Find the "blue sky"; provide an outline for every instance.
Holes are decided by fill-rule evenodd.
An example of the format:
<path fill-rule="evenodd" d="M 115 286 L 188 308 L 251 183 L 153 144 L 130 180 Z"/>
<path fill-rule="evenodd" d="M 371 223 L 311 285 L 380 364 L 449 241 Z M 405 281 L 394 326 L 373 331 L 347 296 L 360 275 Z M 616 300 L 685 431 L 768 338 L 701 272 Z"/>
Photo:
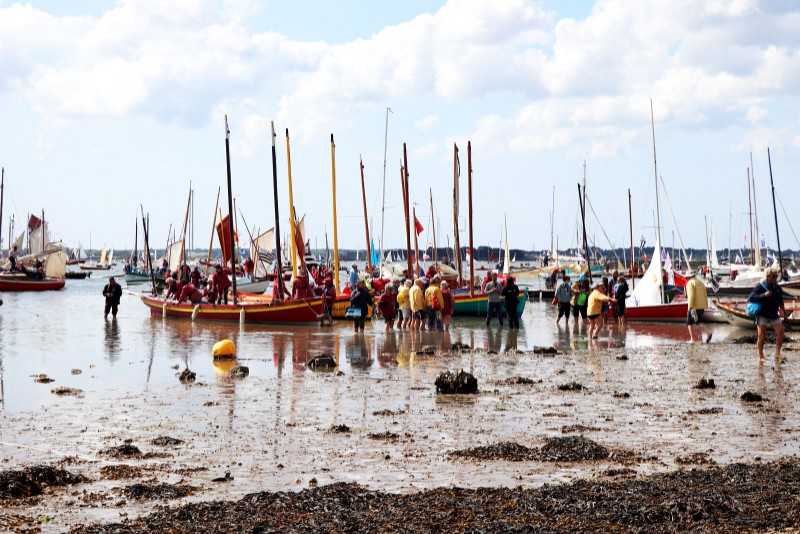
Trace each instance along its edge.
<path fill-rule="evenodd" d="M 462 169 L 466 169 L 466 141 L 472 140 L 475 244 L 499 245 L 505 214 L 511 248 L 549 248 L 552 201 L 555 190 L 554 235 L 562 249 L 575 246 L 578 217 L 577 184 L 586 172 L 590 202 L 597 217 L 588 217 L 588 234 L 600 246 L 630 246 L 627 191 L 632 191 L 634 241 L 654 242 L 655 199 L 650 100 L 654 108 L 657 161 L 675 217 L 674 223 L 662 191 L 661 214 L 663 242 L 705 247 L 707 223 L 715 229 L 717 248 L 740 245 L 749 233 L 747 175 L 752 151 L 760 231 L 772 246 L 776 242 L 766 152 L 770 146 L 776 191 L 791 219 L 778 206 L 783 248 L 800 248 L 790 228 L 800 229 L 792 201 L 799 193 L 800 8 L 793 3 L 734 0 L 709 2 L 612 0 L 591 2 L 449 0 L 432 2 L 283 2 L 180 0 L 162 5 L 144 0 L 0 2 L 0 163 L 6 170 L 3 237 L 12 212 L 18 220 L 43 210 L 55 234 L 67 244 L 131 246 L 140 203 L 151 216 L 152 243 L 162 248 L 169 227 L 182 225 L 190 181 L 195 191 L 194 246 L 208 244 L 217 189 L 225 186 L 224 115 L 230 120 L 234 197 L 249 226 L 264 230 L 274 225 L 269 120 L 276 121 L 281 227 L 287 229 L 288 206 L 285 128 L 290 132 L 295 207 L 305 215 L 308 238 L 321 247 L 332 232 L 330 134 L 335 134 L 339 246 L 364 247 L 359 161 L 363 157 L 371 232 L 379 242 L 383 206 L 385 247 L 404 246 L 399 180 L 402 143 L 407 142 L 412 200 L 425 230 L 421 241 L 430 243 L 430 198 L 433 194 L 439 244 L 452 242 L 453 142 L 460 147 Z M 461 242 L 466 245 L 466 171 L 461 178 Z M 386 107 L 389 113 L 385 205 L 382 199 Z"/>

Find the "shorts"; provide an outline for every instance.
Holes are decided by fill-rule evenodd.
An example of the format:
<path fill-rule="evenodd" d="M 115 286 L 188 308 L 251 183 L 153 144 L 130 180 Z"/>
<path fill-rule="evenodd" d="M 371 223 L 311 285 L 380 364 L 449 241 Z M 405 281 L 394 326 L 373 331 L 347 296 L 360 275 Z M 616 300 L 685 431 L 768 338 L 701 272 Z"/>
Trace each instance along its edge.
<path fill-rule="evenodd" d="M 560 318 L 564 316 L 568 319 L 569 319 L 571 306 L 568 301 L 564 303 L 558 303 L 558 318 Z"/>
<path fill-rule="evenodd" d="M 427 315 L 426 310 L 416 310 L 418 311 L 414 311 L 412 317 L 416 320 L 425 320 L 427 319 Z"/>
<path fill-rule="evenodd" d="M 600 317 L 602 315 L 600 314 L 590 314 L 592 315 L 588 315 L 588 319 L 593 320 L 594 320 Z"/>
<path fill-rule="evenodd" d="M 572 313 L 575 318 L 576 318 L 580 315 L 581 318 L 586 319 L 587 317 L 587 306 L 572 305 Z"/>
<path fill-rule="evenodd" d="M 695 310 L 689 310 L 687 314 L 687 318 L 686 323 L 688 325 L 698 324 L 702 322 L 702 318 L 705 310 L 699 309 Z M 693 316 L 693 311 L 697 316 L 696 321 Z"/>
<path fill-rule="evenodd" d="M 626 315 L 626 306 L 624 302 L 625 301 L 618 301 L 616 304 L 616 316 L 618 317 L 622 317 Z"/>
<path fill-rule="evenodd" d="M 392 316 L 384 317 L 384 322 L 387 324 L 393 324 L 395 318 L 392 314 Z"/>
<path fill-rule="evenodd" d="M 407 319 L 411 318 L 411 309 L 409 308 L 404 308 L 402 309 L 401 310 L 403 319 Z"/>
<path fill-rule="evenodd" d="M 776 318 L 767 318 L 762 316 L 758 316 L 756 322 L 757 326 L 770 326 L 774 328 L 776 325 L 782 323 L 782 319 L 780 317 Z"/>

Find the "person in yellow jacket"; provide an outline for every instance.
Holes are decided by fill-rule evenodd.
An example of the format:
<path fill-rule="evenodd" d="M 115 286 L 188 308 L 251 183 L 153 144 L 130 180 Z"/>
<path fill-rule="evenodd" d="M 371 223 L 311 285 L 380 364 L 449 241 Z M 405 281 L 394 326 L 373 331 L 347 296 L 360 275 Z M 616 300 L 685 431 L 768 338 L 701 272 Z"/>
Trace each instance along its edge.
<path fill-rule="evenodd" d="M 605 286 L 602 282 L 598 282 L 589 296 L 588 301 L 587 314 L 589 321 L 589 328 L 588 333 L 590 339 L 597 339 L 601 322 L 602 308 L 603 303 L 616 302 L 616 299 L 611 298 L 605 294 Z"/>
<path fill-rule="evenodd" d="M 707 290 L 705 284 L 696 275 L 696 271 L 689 271 L 687 274 L 688 280 L 685 287 L 685 291 L 688 303 L 687 324 L 690 338 L 688 343 L 695 343 L 695 329 L 700 329 L 706 336 L 706 343 L 710 342 L 712 335 L 711 331 L 703 324 L 702 319 L 705 310 L 708 306 Z M 702 342 L 702 333 L 699 339 Z"/>
<path fill-rule="evenodd" d="M 422 279 L 418 278 L 410 289 L 409 292 L 410 306 L 412 315 L 411 330 L 413 331 L 417 331 L 421 330 L 426 310 L 426 305 Z"/>
<path fill-rule="evenodd" d="M 443 331 L 441 316 L 441 310 L 444 302 L 444 298 L 440 286 L 441 278 L 437 275 L 432 278 L 428 288 L 425 290 L 425 296 L 428 319 L 428 331 Z"/>
<path fill-rule="evenodd" d="M 402 315 L 399 324 L 399 328 L 402 330 L 406 330 L 410 329 L 412 317 L 411 316 L 411 305 L 409 292 L 414 283 L 411 280 L 407 279 L 402 286 L 401 286 L 397 296 L 397 302 Z"/>

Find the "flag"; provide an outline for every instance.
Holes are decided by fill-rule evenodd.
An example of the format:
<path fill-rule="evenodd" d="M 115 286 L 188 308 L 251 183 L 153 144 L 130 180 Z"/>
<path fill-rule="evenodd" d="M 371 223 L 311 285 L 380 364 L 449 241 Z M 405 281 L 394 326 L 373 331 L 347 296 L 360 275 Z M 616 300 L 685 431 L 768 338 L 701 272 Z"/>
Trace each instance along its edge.
<path fill-rule="evenodd" d="M 380 252 L 376 249 L 374 244 L 374 240 L 372 240 L 371 243 L 371 264 L 376 265 L 380 264 Z"/>
<path fill-rule="evenodd" d="M 41 226 L 42 222 L 42 220 L 34 215 L 30 215 L 29 221 L 28 224 L 28 229 L 32 232 L 36 230 Z"/>
<path fill-rule="evenodd" d="M 645 238 L 642 234 L 640 241 L 640 249 L 644 249 L 646 242 Z"/>
<path fill-rule="evenodd" d="M 761 234 L 761 239 L 760 244 L 761 242 L 761 248 L 765 248 L 766 246 L 766 242 L 764 234 Z"/>
<path fill-rule="evenodd" d="M 415 216 L 414 224 L 417 235 L 421 234 L 423 232 L 424 228 L 419 221 Z"/>

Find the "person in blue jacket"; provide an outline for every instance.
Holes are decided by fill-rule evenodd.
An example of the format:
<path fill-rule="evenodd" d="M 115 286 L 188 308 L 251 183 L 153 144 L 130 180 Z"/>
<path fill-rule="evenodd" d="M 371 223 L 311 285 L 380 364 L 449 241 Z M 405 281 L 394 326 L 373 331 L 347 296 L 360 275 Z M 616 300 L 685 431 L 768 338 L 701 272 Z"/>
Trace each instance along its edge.
<path fill-rule="evenodd" d="M 757 347 L 760 362 L 764 361 L 763 349 L 765 342 L 767 326 L 772 327 L 776 335 L 775 359 L 776 363 L 780 363 L 782 345 L 784 338 L 784 332 L 783 319 L 786 315 L 781 286 L 777 285 L 781 272 L 780 268 L 772 268 L 767 271 L 766 279 L 755 286 L 747 301 L 761 304 L 760 310 L 757 312 L 755 320 L 758 332 Z"/>
<path fill-rule="evenodd" d="M 363 279 L 359 279 L 355 288 L 350 298 L 352 307 L 360 309 L 360 316 L 354 318 L 354 327 L 356 332 L 360 331 L 364 332 L 365 323 L 368 313 L 369 306 L 374 306 L 374 303 L 372 295 L 366 287 Z"/>

